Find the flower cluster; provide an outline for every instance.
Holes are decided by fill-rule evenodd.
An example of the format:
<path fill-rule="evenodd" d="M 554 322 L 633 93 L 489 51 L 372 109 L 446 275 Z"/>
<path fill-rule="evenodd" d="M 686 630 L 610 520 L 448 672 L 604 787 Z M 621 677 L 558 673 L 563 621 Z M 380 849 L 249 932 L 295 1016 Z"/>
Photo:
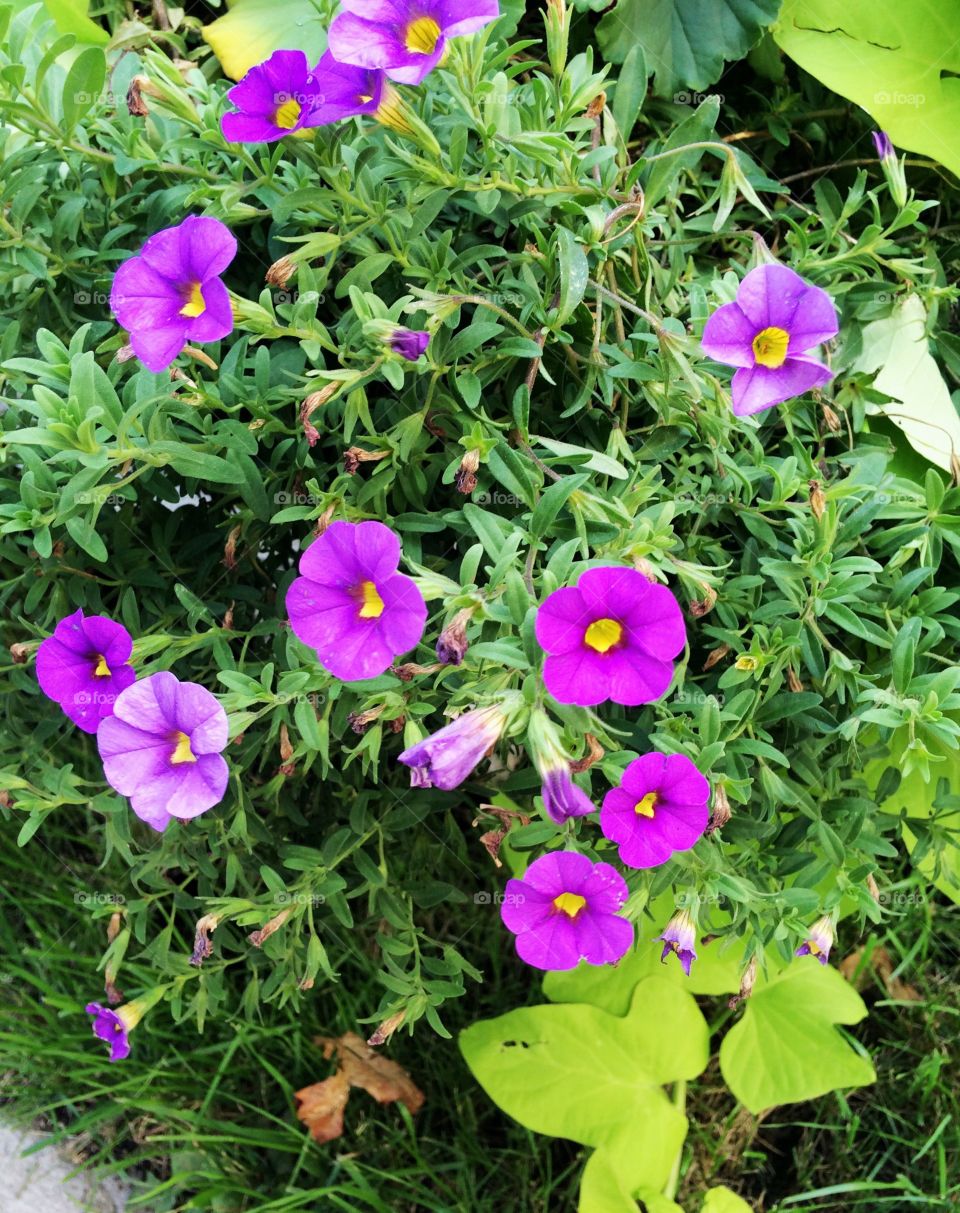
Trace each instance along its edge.
<path fill-rule="evenodd" d="M 58 622 L 53 634 L 41 643 L 36 657 L 36 674 L 42 690 L 83 731 L 95 734 L 107 782 L 128 799 L 135 814 L 161 833 L 174 818 L 186 820 L 197 816 L 221 801 L 225 792 L 229 770 L 221 754 L 228 741 L 227 715 L 217 699 L 201 685 L 181 681 L 168 671 L 137 680 L 131 661 L 133 639 L 122 625 L 104 616 L 86 616 L 81 609 Z"/>

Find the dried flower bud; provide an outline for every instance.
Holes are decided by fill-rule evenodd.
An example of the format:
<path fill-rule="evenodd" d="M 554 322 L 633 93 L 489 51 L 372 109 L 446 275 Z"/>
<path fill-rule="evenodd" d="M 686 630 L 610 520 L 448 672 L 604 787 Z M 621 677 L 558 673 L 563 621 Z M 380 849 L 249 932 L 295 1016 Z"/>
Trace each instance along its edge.
<path fill-rule="evenodd" d="M 196 923 L 194 948 L 189 963 L 197 967 L 202 966 L 204 960 L 212 954 L 212 944 L 210 936 L 219 924 L 220 918 L 216 915 L 205 915 Z"/>
<path fill-rule="evenodd" d="M 811 510 L 818 522 L 822 518 L 826 508 L 826 500 L 819 480 L 815 479 L 811 479 L 808 484 L 809 489 Z"/>
<path fill-rule="evenodd" d="M 731 820 L 732 812 L 724 786 L 721 782 L 714 789 L 711 813 L 705 832 L 708 835 L 722 828 Z"/>
<path fill-rule="evenodd" d="M 15 664 L 25 664 L 27 661 L 32 648 L 30 644 L 18 642 L 10 645 L 9 649 L 12 659 Z"/>
<path fill-rule="evenodd" d="M 466 634 L 466 627 L 477 607 L 468 607 L 459 611 L 441 632 L 436 645 L 437 660 L 442 664 L 460 666 L 469 646 Z"/>
<path fill-rule="evenodd" d="M 118 349 L 115 360 L 119 363 L 124 363 L 134 359 L 136 356 L 132 344 L 126 343 Z"/>
<path fill-rule="evenodd" d="M 588 748 L 586 756 L 578 760 L 571 761 L 569 765 L 571 772 L 582 773 L 604 757 L 605 752 L 603 748 L 592 734 L 584 733 L 584 739 Z"/>
<path fill-rule="evenodd" d="M 232 570 L 236 568 L 237 563 L 236 558 L 236 551 L 237 541 L 243 528 L 239 524 L 232 528 L 228 534 L 224 549 L 224 557 L 222 563 L 228 570 Z"/>
<path fill-rule="evenodd" d="M 336 505 L 334 504 L 328 507 L 320 516 L 317 520 L 314 527 L 314 536 L 318 537 L 324 533 L 329 526 L 336 510 Z"/>
<path fill-rule="evenodd" d="M 348 722 L 355 733 L 362 735 L 372 723 L 382 715 L 386 708 L 386 704 L 382 704 L 377 707 L 365 711 L 360 713 L 350 713 L 348 716 Z"/>
<path fill-rule="evenodd" d="M 379 1025 L 373 1034 L 366 1042 L 368 1046 L 378 1046 L 386 1043 L 405 1020 L 406 1011 L 402 1010 L 389 1017 Z"/>
<path fill-rule="evenodd" d="M 441 664 L 423 665 L 410 662 L 391 667 L 390 672 L 400 679 L 401 681 L 408 682 L 418 675 L 429 674 L 434 673 L 443 668 Z"/>
<path fill-rule="evenodd" d="M 135 76 L 131 81 L 126 98 L 127 109 L 131 116 L 144 117 L 149 114 L 149 110 L 142 96 L 143 86 L 147 82 L 144 76 Z"/>
<path fill-rule="evenodd" d="M 718 596 L 716 590 L 711 587 L 706 587 L 705 596 L 702 600 L 695 600 L 690 602 L 689 607 L 690 611 L 693 616 L 698 618 L 704 616 L 712 610 L 716 603 Z"/>
<path fill-rule="evenodd" d="M 247 939 L 255 947 L 260 948 L 266 940 L 283 926 L 292 913 L 292 909 L 288 908 L 283 910 L 265 924 L 262 928 L 249 934 Z"/>
<path fill-rule="evenodd" d="M 841 428 L 841 419 L 831 406 L 824 401 L 821 406 L 824 421 L 828 429 L 835 434 L 840 432 Z"/>
<path fill-rule="evenodd" d="M 871 872 L 866 878 L 865 884 L 871 896 L 876 903 L 880 904 L 881 899 L 880 892 L 876 879 Z"/>
<path fill-rule="evenodd" d="M 589 104 L 586 111 L 586 118 L 594 119 L 598 118 L 602 113 L 606 105 L 606 96 L 605 92 L 600 92 Z"/>
<path fill-rule="evenodd" d="M 392 453 L 388 450 L 376 452 L 353 446 L 343 453 L 344 472 L 351 475 L 355 473 L 361 463 L 383 460 Z"/>
<path fill-rule="evenodd" d="M 293 757 L 294 748 L 290 741 L 287 724 L 281 723 L 279 733 L 279 744 L 281 764 L 278 772 L 288 778 L 295 773 L 296 765 L 288 761 Z"/>
<path fill-rule="evenodd" d="M 727 644 L 723 644 L 710 652 L 703 666 L 703 670 L 706 671 L 710 669 L 720 661 L 726 657 L 731 651 L 731 646 Z"/>
<path fill-rule="evenodd" d="M 787 669 L 787 680 L 788 686 L 791 692 L 798 693 L 804 690 L 803 684 L 798 677 L 793 668 L 788 666 Z"/>
<path fill-rule="evenodd" d="M 479 450 L 468 450 L 463 457 L 453 482 L 458 492 L 465 495 L 474 491 L 477 486 L 477 478 L 476 474 L 480 460 Z"/>
<path fill-rule="evenodd" d="M 499 853 L 502 842 L 508 831 L 501 829 L 488 831 L 481 835 L 479 840 L 491 857 L 497 868 L 502 867 L 502 862 L 499 857 Z"/>
<path fill-rule="evenodd" d="M 652 582 L 658 581 L 658 573 L 654 566 L 647 560 L 644 557 L 636 556 L 633 559 L 633 565 L 636 570 L 643 574 L 646 578 Z"/>
<path fill-rule="evenodd" d="M 742 1001 L 749 998 L 755 985 L 757 970 L 757 957 L 753 956 L 742 973 L 739 992 L 728 1001 L 728 1008 L 733 1009 Z"/>
<path fill-rule="evenodd" d="M 290 279 L 297 272 L 297 264 L 288 256 L 284 256 L 270 265 L 265 276 L 265 281 L 271 286 L 282 289 L 286 287 Z"/>
<path fill-rule="evenodd" d="M 229 631 L 233 630 L 235 601 L 231 601 L 230 605 L 227 609 L 223 618 L 222 625 L 223 629 Z"/>

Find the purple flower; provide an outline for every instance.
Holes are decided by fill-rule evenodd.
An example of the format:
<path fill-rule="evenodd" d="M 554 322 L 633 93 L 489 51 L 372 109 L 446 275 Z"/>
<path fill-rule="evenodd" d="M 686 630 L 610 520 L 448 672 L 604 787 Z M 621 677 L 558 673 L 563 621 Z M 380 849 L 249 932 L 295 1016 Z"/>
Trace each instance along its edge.
<path fill-rule="evenodd" d="M 317 107 L 324 99 L 304 53 L 299 50 L 277 50 L 264 62 L 250 69 L 238 84 L 228 91 L 227 98 L 237 109 L 224 114 L 221 120 L 221 129 L 225 139 L 232 142 L 274 141 L 302 128 L 320 124 L 312 120 Z"/>
<path fill-rule="evenodd" d="M 316 650 L 319 662 L 339 680 L 352 681 L 373 678 L 385 672 L 398 656 L 415 647 L 423 634 L 428 609 L 414 581 L 397 571 L 401 553 L 399 538 L 390 528 L 374 520 L 355 524 L 337 520 L 302 555 L 299 566 L 300 575 L 287 591 L 286 606 L 292 629 L 301 641 Z"/>
<path fill-rule="evenodd" d="M 330 50 L 338 61 L 373 68 L 383 68 L 395 80 L 409 84 L 418 84 L 444 57 L 447 39 L 476 32 L 499 15 L 498 0 L 343 0 L 341 10 L 331 24 L 328 36 Z"/>
<path fill-rule="evenodd" d="M 135 680 L 136 674 L 129 662 L 132 650 L 132 638 L 121 625 L 104 616 L 85 617 L 80 609 L 59 621 L 52 636 L 43 641 L 36 654 L 36 675 L 43 693 L 59 705 L 71 720 L 86 733 L 95 733 L 101 720 L 113 714 L 116 697 Z"/>
<path fill-rule="evenodd" d="M 695 925 L 689 913 L 685 910 L 679 910 L 669 921 L 662 935 L 656 938 L 665 944 L 660 958 L 663 963 L 671 952 L 677 955 L 685 974 L 689 976 L 692 963 L 697 957 L 695 949 Z"/>
<path fill-rule="evenodd" d="M 92 1027 L 94 1036 L 110 1045 L 110 1055 L 109 1059 L 111 1063 L 122 1060 L 129 1056 L 130 1050 L 128 1034 L 139 1021 L 139 1015 L 129 1013 L 130 1003 L 115 1010 L 104 1007 L 98 1003 L 90 1003 L 85 1008 L 86 1013 L 94 1017 Z"/>
<path fill-rule="evenodd" d="M 537 612 L 535 636 L 547 654 L 543 674 L 548 691 L 557 701 L 591 707 L 608 699 L 630 707 L 655 700 L 667 690 L 673 674 L 672 661 L 687 643 L 681 607 L 669 588 L 654 584 L 635 569 L 617 566 L 590 569 L 581 575 L 575 588 L 562 588 L 549 595 Z"/>
<path fill-rule="evenodd" d="M 111 308 L 120 325 L 128 331 L 134 352 L 149 370 L 158 373 L 170 365 L 188 341 L 206 342 L 218 340 L 232 332 L 233 318 L 229 295 L 219 276 L 232 261 L 238 248 L 234 237 L 221 221 L 208 217 L 189 216 L 182 224 L 157 232 L 146 241 L 138 254 L 125 261 L 115 273 L 111 293 Z"/>
<path fill-rule="evenodd" d="M 873 141 L 878 157 L 882 160 L 895 157 L 895 153 L 893 145 L 887 133 L 882 131 L 875 131 L 871 133 Z"/>
<path fill-rule="evenodd" d="M 832 919 L 828 916 L 823 916 L 815 922 L 810 929 L 806 940 L 795 952 L 795 956 L 813 955 L 822 966 L 828 964 L 829 954 L 835 937 Z"/>
<path fill-rule="evenodd" d="M 739 416 L 752 415 L 828 382 L 834 374 L 823 364 L 804 352 L 834 337 L 838 331 L 836 309 L 827 292 L 809 284 L 787 266 L 764 263 L 748 273 L 740 284 L 735 302 L 721 306 L 707 321 L 701 343 L 705 355 L 737 368 L 732 383 L 733 412 Z"/>
<path fill-rule="evenodd" d="M 530 715 L 527 732 L 527 748 L 542 779 L 541 793 L 548 816 L 557 824 L 562 824 L 570 818 L 589 814 L 595 811 L 595 806 L 587 793 L 573 783 L 569 758 L 563 748 L 558 730 L 546 713 L 535 708 Z"/>
<path fill-rule="evenodd" d="M 221 754 L 228 741 L 228 717 L 217 699 L 204 687 L 177 679 L 171 672 L 160 672 L 135 683 L 117 697 L 114 714 L 100 724 L 97 739 L 106 777 L 115 790 L 128 798 L 136 815 L 160 832 L 166 829 L 172 818 L 189 819 L 201 814 L 221 801 L 228 781 L 228 767 Z"/>
<path fill-rule="evenodd" d="M 310 126 L 323 125 L 348 117 L 368 113 L 378 116 L 382 106 L 389 109 L 396 96 L 383 71 L 338 61 L 329 50 L 324 53 L 313 73 L 321 97 L 311 116 Z"/>
<path fill-rule="evenodd" d="M 542 970 L 570 970 L 584 960 L 595 965 L 618 962 L 633 943 L 634 927 L 618 914 L 628 896 L 628 888 L 622 876 L 609 864 L 592 862 L 583 854 L 567 851 L 547 854 L 531 862 L 522 879 L 508 880 L 500 915 L 507 928 L 515 934 L 518 954 L 527 964 Z"/>
<path fill-rule="evenodd" d="M 460 785 L 471 773 L 490 748 L 496 743 L 502 733 L 507 717 L 502 704 L 493 705 L 468 711 L 437 732 L 403 751 L 398 760 L 411 767 L 411 787 L 435 787 L 449 791 Z"/>
<path fill-rule="evenodd" d="M 650 868 L 666 862 L 674 852 L 690 849 L 703 834 L 708 822 L 709 783 L 689 758 L 680 754 L 666 756 L 659 753 L 648 753 L 634 760 L 624 770 L 620 784 L 605 795 L 600 815 L 601 830 L 606 837 L 618 844 L 620 861 L 634 868 Z"/>
<path fill-rule="evenodd" d="M 389 345 L 392 351 L 409 361 L 417 361 L 426 350 L 430 340 L 430 334 L 425 331 L 417 331 L 399 327 L 389 338 Z"/>

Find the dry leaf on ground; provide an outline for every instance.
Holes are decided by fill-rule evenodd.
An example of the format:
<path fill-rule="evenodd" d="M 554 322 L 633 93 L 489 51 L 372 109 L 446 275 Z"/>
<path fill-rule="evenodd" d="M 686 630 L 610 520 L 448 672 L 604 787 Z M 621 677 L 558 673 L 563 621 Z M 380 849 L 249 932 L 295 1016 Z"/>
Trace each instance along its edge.
<path fill-rule="evenodd" d="M 338 1038 L 317 1037 L 314 1042 L 321 1046 L 326 1058 L 337 1057 L 338 1070 L 331 1078 L 304 1088 L 295 1093 L 298 1117 L 308 1128 L 315 1141 L 327 1142 L 341 1135 L 343 1128 L 343 1115 L 352 1086 L 361 1088 L 381 1103 L 402 1102 L 411 1113 L 416 1113 L 426 1098 L 400 1065 L 382 1056 L 355 1033 L 349 1032 Z"/>

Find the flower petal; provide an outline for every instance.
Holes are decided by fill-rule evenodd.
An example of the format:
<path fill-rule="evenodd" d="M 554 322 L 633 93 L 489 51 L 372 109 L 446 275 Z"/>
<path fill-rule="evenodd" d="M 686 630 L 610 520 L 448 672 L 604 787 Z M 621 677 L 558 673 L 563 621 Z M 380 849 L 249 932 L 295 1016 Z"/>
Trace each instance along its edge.
<path fill-rule="evenodd" d="M 733 412 L 739 416 L 753 415 L 784 401 L 798 396 L 811 389 L 822 385 L 833 378 L 833 373 L 826 366 L 812 358 L 798 356 L 788 358 L 780 368 L 758 366 L 751 369 L 740 369 L 735 373 L 732 383 Z"/>

